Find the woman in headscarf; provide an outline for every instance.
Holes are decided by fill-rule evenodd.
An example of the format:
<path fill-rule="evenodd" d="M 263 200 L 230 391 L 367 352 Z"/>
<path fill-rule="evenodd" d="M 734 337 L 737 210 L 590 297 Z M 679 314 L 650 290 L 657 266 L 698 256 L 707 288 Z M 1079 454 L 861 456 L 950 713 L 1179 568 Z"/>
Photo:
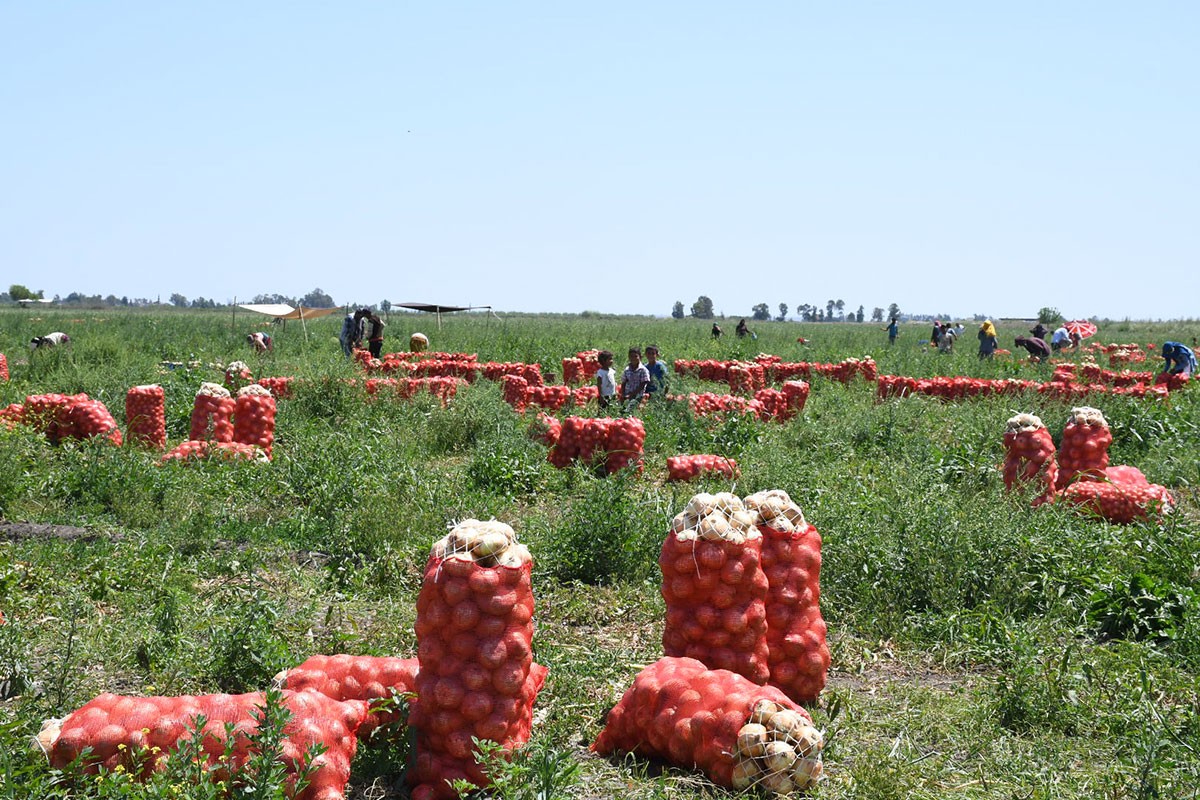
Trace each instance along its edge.
<path fill-rule="evenodd" d="M 996 330 L 994 325 L 991 320 L 985 320 L 981 326 L 977 335 L 979 340 L 979 349 L 978 354 L 980 359 L 991 359 L 998 345 Z"/>

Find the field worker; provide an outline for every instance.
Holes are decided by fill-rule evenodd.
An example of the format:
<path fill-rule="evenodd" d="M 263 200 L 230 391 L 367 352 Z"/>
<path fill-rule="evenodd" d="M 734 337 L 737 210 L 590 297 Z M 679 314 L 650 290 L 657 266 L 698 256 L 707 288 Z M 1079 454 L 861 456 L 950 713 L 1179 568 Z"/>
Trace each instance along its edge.
<path fill-rule="evenodd" d="M 743 338 L 751 333 L 744 318 L 741 318 L 735 329 L 735 333 L 738 338 Z"/>
<path fill-rule="evenodd" d="M 945 328 L 939 320 L 935 320 L 931 331 L 930 338 L 931 347 L 939 347 L 943 333 Z"/>
<path fill-rule="evenodd" d="M 1043 339 L 1035 337 L 1016 337 L 1014 343 L 1016 347 L 1023 347 L 1029 352 L 1031 361 L 1038 362 L 1044 362 L 1051 354 L 1050 348 Z"/>
<path fill-rule="evenodd" d="M 615 372 L 612 367 L 614 357 L 612 351 L 604 350 L 598 353 L 597 358 L 599 366 L 595 376 L 595 382 L 598 392 L 598 401 L 600 408 L 607 409 L 616 395 L 616 383 Z"/>
<path fill-rule="evenodd" d="M 646 362 L 645 366 L 650 377 L 650 382 L 646 390 L 651 396 L 660 398 L 666 395 L 668 383 L 668 374 L 664 363 L 659 360 L 659 348 L 655 345 L 648 345 L 645 349 Z"/>
<path fill-rule="evenodd" d="M 339 340 L 342 346 L 346 358 L 350 358 L 354 349 L 361 346 L 364 331 L 363 318 L 365 314 L 361 308 L 345 316 L 339 336 Z"/>
<path fill-rule="evenodd" d="M 381 358 L 382 347 L 383 343 L 383 330 L 386 324 L 379 316 L 377 312 L 371 311 L 367 317 L 367 330 L 368 348 L 372 357 L 377 359 Z"/>
<path fill-rule="evenodd" d="M 1029 331 L 1033 337 L 1044 341 L 1049 329 L 1040 321 Z"/>
<path fill-rule="evenodd" d="M 410 335 L 410 351 L 414 353 L 424 352 L 428 349 L 429 343 L 428 337 L 424 333 L 417 332 Z"/>
<path fill-rule="evenodd" d="M 723 335 L 723 331 L 718 324 L 714 322 L 711 329 L 711 335 L 712 339 L 719 339 Z"/>
<path fill-rule="evenodd" d="M 1070 346 L 1071 342 L 1071 336 L 1065 326 L 1061 326 L 1053 332 L 1050 345 L 1052 351 L 1057 352 L 1066 347 Z"/>
<path fill-rule="evenodd" d="M 264 332 L 256 332 L 247 335 L 247 340 L 254 348 L 255 352 L 261 354 L 273 350 L 273 343 L 270 335 Z"/>
<path fill-rule="evenodd" d="M 628 364 L 623 373 L 621 384 L 621 394 L 624 399 L 626 412 L 631 411 L 636 407 L 648 390 L 651 378 L 647 367 L 641 363 L 641 350 L 635 347 L 628 350 Z"/>
<path fill-rule="evenodd" d="M 980 327 L 977 336 L 979 343 L 979 348 L 978 355 L 980 359 L 992 359 L 998 346 L 996 331 L 995 327 L 991 320 L 985 320 Z"/>
<path fill-rule="evenodd" d="M 938 343 L 938 349 L 940 353 L 952 353 L 956 335 L 950 323 L 943 323 L 941 326 L 941 331 Z"/>
<path fill-rule="evenodd" d="M 33 337 L 30 343 L 30 349 L 34 350 L 47 348 L 51 348 L 70 343 L 70 337 L 66 334 L 62 332 L 53 332 L 45 336 Z"/>
<path fill-rule="evenodd" d="M 888 326 L 882 330 L 887 330 L 889 345 L 893 345 L 898 335 L 898 319 L 894 317 L 889 322 Z"/>
<path fill-rule="evenodd" d="M 1168 341 L 1163 344 L 1161 354 L 1165 361 L 1163 372 L 1167 374 L 1182 374 L 1190 377 L 1197 369 L 1197 362 L 1194 352 L 1189 348 L 1180 342 Z"/>

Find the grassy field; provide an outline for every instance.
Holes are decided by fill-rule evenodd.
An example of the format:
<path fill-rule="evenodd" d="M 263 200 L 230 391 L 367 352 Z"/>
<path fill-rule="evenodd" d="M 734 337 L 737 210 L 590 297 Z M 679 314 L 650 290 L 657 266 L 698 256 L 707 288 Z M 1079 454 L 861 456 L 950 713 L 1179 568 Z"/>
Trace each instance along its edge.
<path fill-rule="evenodd" d="M 124 393 L 132 385 L 159 381 L 166 389 L 168 434 L 173 445 L 186 437 L 193 396 L 201 380 L 219 380 L 214 364 L 242 357 L 258 376 L 291 375 L 307 379 L 294 399 L 280 401 L 273 463 L 160 468 L 150 453 L 89 443 L 51 446 L 29 431 L 0 432 L 0 517 L 10 524 L 0 547 L 0 717 L 0 797 L 138 797 L 130 787 L 58 784 L 28 743 L 45 717 L 64 715 L 100 692 L 175 694 L 263 689 L 273 674 L 315 653 L 415 654 L 414 605 L 428 548 L 452 519 L 495 517 L 511 524 L 535 555 L 536 659 L 552 670 L 538 704 L 530 758 L 509 775 L 502 796 L 534 798 L 538 775 L 555 777 L 561 797 L 698 798 L 727 796 L 697 775 L 634 759 L 607 761 L 586 753 L 608 710 L 641 667 L 661 656 L 662 616 L 657 555 L 669 521 L 695 491 L 786 489 L 824 536 L 822 599 L 834 659 L 829 686 L 811 712 L 828 737 L 824 798 L 1200 798 L 1200 391 L 1193 386 L 1162 401 L 1106 396 L 1094 400 L 1113 426 L 1112 464 L 1132 464 L 1174 492 L 1180 508 L 1163 523 L 1114 526 L 1005 495 L 999 473 L 1005 419 L 1019 411 L 1038 413 L 1058 437 L 1070 405 L 1042 397 L 990 397 L 950 404 L 922 396 L 874 403 L 874 385 L 814 380 L 805 413 L 785 426 L 742 419 L 713 424 L 670 402 L 645 408 L 646 473 L 598 478 L 581 469 L 555 471 L 492 383 L 480 380 L 443 409 L 431 399 L 371 403 L 342 380 L 356 375 L 335 342 L 341 315 L 276 331 L 276 352 L 256 358 L 243 340 L 260 318 L 223 312 L 33 311 L 0 311 L 0 343 L 13 378 L 0 386 L 0 405 L 40 392 L 88 392 L 123 421 Z M 971 327 L 959 353 L 941 356 L 921 348 L 929 326 L 908 324 L 892 349 L 879 325 L 759 323 L 757 340 L 710 340 L 706 322 L 603 317 L 446 317 L 441 331 L 430 317 L 392 315 L 384 351 L 400 349 L 413 329 L 430 333 L 432 350 L 477 352 L 481 361 L 536 361 L 557 374 L 561 358 L 587 348 L 659 344 L 665 359 L 781 355 L 785 360 L 830 361 L 872 355 L 882 374 L 1049 378 L 1051 366 L 976 359 Z M 690 452 L 731 454 L 743 465 L 740 481 L 666 484 L 665 456 Z M 400 763 L 366 751 L 355 764 L 354 797 L 403 797 Z M 1099 342 L 1192 341 L 1200 323 L 1167 326 L 1124 322 L 1102 325 Z M 28 354 L 28 339 L 55 329 L 71 334 L 72 348 Z M 197 369 L 159 370 L 161 360 L 202 362 Z M 675 377 L 672 390 L 722 390 Z M 999 326 L 1002 347 L 1024 326 Z"/>

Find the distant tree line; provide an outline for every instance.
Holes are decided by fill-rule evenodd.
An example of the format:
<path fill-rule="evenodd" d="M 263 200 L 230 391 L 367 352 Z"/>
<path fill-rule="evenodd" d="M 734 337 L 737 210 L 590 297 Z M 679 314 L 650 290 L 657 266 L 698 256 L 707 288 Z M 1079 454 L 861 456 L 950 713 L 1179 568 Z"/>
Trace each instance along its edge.
<path fill-rule="evenodd" d="M 817 304 L 805 303 L 798 304 L 795 309 L 799 320 L 807 322 L 864 322 L 866 318 L 865 306 L 860 305 L 856 311 L 846 312 L 846 302 L 841 299 L 829 299 L 823 307 Z M 769 305 L 765 302 L 752 306 L 750 318 L 759 321 L 773 320 L 783 322 L 789 319 L 789 306 L 785 303 L 778 303 L 778 313 L 773 316 Z M 708 296 L 701 295 L 691 306 L 690 313 L 691 318 L 708 320 L 715 318 L 713 302 Z M 671 316 L 676 319 L 683 319 L 687 315 L 683 301 L 675 301 Z M 870 318 L 872 322 L 883 322 L 885 310 L 880 307 L 874 307 Z M 898 304 L 892 303 L 887 310 L 888 316 L 900 317 Z"/>
<path fill-rule="evenodd" d="M 52 298 L 57 305 L 94 308 L 113 307 L 149 307 L 163 304 L 161 299 L 118 297 L 112 294 L 105 296 L 98 294 L 90 295 L 79 292 L 72 292 L 64 296 L 56 295 Z M 260 294 L 245 302 L 260 304 L 287 304 L 293 306 L 302 305 L 309 308 L 330 308 L 338 305 L 331 296 L 318 287 L 299 298 L 278 294 Z M 190 299 L 179 293 L 169 295 L 168 304 L 180 308 L 209 309 L 227 307 L 231 302 L 223 302 L 201 296 Z M 37 299 L 44 299 L 44 290 L 33 291 L 21 284 L 12 284 L 6 293 L 0 291 L 0 302 L 10 302 Z M 390 303 L 385 300 L 379 304 L 386 312 L 390 307 Z"/>

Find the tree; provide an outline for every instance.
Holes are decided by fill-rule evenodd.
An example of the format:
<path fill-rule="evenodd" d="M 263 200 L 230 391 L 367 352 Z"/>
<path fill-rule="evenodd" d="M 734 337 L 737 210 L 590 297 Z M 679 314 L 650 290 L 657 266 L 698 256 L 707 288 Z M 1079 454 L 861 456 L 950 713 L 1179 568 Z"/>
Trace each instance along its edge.
<path fill-rule="evenodd" d="M 778 307 L 779 309 L 779 314 L 776 320 L 782 322 L 787 320 L 788 309 L 788 305 L 785 303 L 780 303 Z"/>
<path fill-rule="evenodd" d="M 336 305 L 332 297 L 324 292 L 318 287 L 302 297 L 299 304 L 309 308 L 330 308 Z"/>
<path fill-rule="evenodd" d="M 812 307 L 809 303 L 797 304 L 796 311 L 797 313 L 803 321 L 810 321 L 810 314 Z"/>
<path fill-rule="evenodd" d="M 834 303 L 838 313 L 838 317 L 839 321 L 844 320 L 844 316 L 845 300 L 839 299 Z"/>
<path fill-rule="evenodd" d="M 864 306 L 860 305 L 857 310 L 855 317 L 855 321 L 858 323 L 862 323 L 864 320 Z"/>
<path fill-rule="evenodd" d="M 379 305 L 380 309 L 386 313 L 390 312 L 392 305 L 390 301 L 384 298 Z"/>
<path fill-rule="evenodd" d="M 711 319 L 714 317 L 712 300 L 709 297 L 701 295 L 692 306 L 691 310 L 691 314 L 694 318 L 701 319 Z"/>
<path fill-rule="evenodd" d="M 1045 324 L 1058 323 L 1064 320 L 1062 315 L 1058 309 L 1053 307 L 1043 307 L 1038 312 L 1038 321 Z"/>
<path fill-rule="evenodd" d="M 683 319 L 685 315 L 684 306 L 682 301 L 676 301 L 671 312 L 671 316 L 675 319 Z"/>
<path fill-rule="evenodd" d="M 752 307 L 752 318 L 757 321 L 766 321 L 770 319 L 770 313 L 769 306 L 765 303 L 761 303 Z"/>
<path fill-rule="evenodd" d="M 883 320 L 884 309 L 880 307 L 874 307 L 872 312 L 871 319 L 872 322 L 882 322 Z"/>
<path fill-rule="evenodd" d="M 899 306 L 895 303 L 891 303 L 888 308 L 888 315 L 889 319 L 899 319 L 901 312 Z"/>
<path fill-rule="evenodd" d="M 18 301 L 23 300 L 34 299 L 38 296 L 23 285 L 15 284 L 10 286 L 8 293 L 13 301 Z"/>
<path fill-rule="evenodd" d="M 173 293 L 169 299 L 171 304 L 177 307 L 186 307 L 188 304 L 188 299 L 183 295 L 179 293 Z"/>
<path fill-rule="evenodd" d="M 824 316 L 824 321 L 832 321 L 836 304 L 834 300 L 831 299 L 827 301 L 826 308 L 826 312 Z"/>

